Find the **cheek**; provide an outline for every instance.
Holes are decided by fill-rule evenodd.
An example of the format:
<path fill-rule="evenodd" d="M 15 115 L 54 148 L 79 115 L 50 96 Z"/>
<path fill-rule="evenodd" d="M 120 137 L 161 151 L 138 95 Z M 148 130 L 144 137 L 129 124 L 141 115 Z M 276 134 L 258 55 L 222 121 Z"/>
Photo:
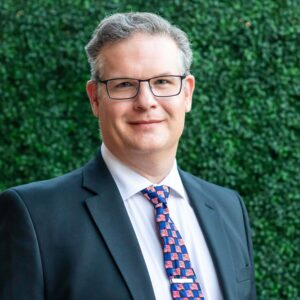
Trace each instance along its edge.
<path fill-rule="evenodd" d="M 123 122 L 124 117 L 126 113 L 126 110 L 125 103 L 111 103 L 104 100 L 99 107 L 99 115 L 100 123 L 102 126 L 110 127 L 114 127 L 119 126 L 116 124 L 119 124 Z"/>
<path fill-rule="evenodd" d="M 166 109 L 171 116 L 178 122 L 180 122 L 184 119 L 186 111 L 187 106 L 183 99 L 179 99 L 181 100 L 179 101 L 174 102 L 176 101 L 170 103 Z"/>
<path fill-rule="evenodd" d="M 109 124 L 112 117 L 109 115 L 111 114 L 110 109 L 105 99 L 101 99 L 99 105 L 99 116 L 98 114 L 101 129 L 104 130 L 111 125 L 109 125 Z"/>

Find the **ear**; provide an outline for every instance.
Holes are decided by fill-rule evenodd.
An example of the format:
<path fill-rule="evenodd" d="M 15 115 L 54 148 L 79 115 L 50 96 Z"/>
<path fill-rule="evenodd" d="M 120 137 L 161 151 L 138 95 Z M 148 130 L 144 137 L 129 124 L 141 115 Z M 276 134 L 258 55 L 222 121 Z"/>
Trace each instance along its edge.
<path fill-rule="evenodd" d="M 92 110 L 94 116 L 98 118 L 99 116 L 99 109 L 98 94 L 98 90 L 97 85 L 94 80 L 89 80 L 86 85 L 86 89 L 89 99 Z"/>
<path fill-rule="evenodd" d="M 192 99 L 195 86 L 195 79 L 193 75 L 187 75 L 186 79 L 185 77 L 184 87 L 183 85 L 184 90 L 185 100 L 185 112 L 189 112 L 191 110 L 192 104 Z"/>

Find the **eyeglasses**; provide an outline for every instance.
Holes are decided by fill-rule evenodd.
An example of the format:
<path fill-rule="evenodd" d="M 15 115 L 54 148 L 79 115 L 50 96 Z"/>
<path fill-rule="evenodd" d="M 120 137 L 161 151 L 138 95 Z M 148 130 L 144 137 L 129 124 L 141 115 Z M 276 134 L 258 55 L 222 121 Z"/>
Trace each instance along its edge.
<path fill-rule="evenodd" d="M 122 100 L 131 99 L 136 97 L 140 89 L 140 82 L 148 82 L 150 90 L 155 97 L 171 97 L 180 94 L 182 87 L 182 80 L 186 78 L 186 74 L 183 75 L 172 75 L 158 76 L 151 78 L 142 80 L 138 79 L 128 78 L 116 78 L 105 80 L 98 79 L 97 81 L 101 83 L 106 85 L 107 94 L 111 99 L 118 100 Z"/>

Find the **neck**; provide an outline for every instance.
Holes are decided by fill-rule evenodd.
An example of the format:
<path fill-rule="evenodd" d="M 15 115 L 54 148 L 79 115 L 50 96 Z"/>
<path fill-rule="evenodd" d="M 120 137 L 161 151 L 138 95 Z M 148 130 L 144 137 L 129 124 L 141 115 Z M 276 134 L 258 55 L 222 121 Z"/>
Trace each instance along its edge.
<path fill-rule="evenodd" d="M 132 154 L 128 153 L 125 155 L 121 155 L 115 151 L 108 148 L 112 154 L 129 167 L 153 183 L 158 184 L 168 175 L 171 170 L 174 163 L 176 154 L 176 150 L 171 153 L 168 150 L 168 153 L 146 153 L 148 154 L 142 153 L 134 153 Z"/>
<path fill-rule="evenodd" d="M 153 183 L 154 183 L 158 184 L 159 183 L 168 175 L 171 170 L 174 163 L 175 157 L 176 156 L 170 157 L 171 156 L 163 157 L 162 159 L 161 155 L 159 158 L 153 157 L 151 154 L 151 157 L 141 157 L 141 159 L 139 159 L 135 156 L 134 160 L 126 162 L 123 163 L 125 163 L 134 170 L 138 173 L 146 178 Z"/>

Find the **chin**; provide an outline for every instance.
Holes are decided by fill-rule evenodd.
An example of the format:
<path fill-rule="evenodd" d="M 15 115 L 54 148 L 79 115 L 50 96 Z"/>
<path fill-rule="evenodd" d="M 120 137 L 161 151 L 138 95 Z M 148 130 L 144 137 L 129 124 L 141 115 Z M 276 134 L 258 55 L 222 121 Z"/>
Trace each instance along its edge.
<path fill-rule="evenodd" d="M 131 145 L 131 149 L 134 150 L 132 151 L 138 154 L 146 154 L 150 155 L 156 153 L 158 153 L 164 151 L 173 149 L 173 147 L 171 147 L 165 144 L 159 143 L 154 144 L 149 141 L 146 143 L 140 143 L 136 145 Z"/>

